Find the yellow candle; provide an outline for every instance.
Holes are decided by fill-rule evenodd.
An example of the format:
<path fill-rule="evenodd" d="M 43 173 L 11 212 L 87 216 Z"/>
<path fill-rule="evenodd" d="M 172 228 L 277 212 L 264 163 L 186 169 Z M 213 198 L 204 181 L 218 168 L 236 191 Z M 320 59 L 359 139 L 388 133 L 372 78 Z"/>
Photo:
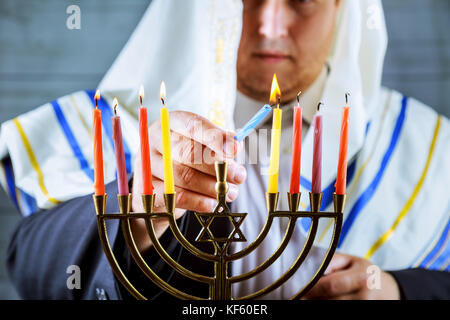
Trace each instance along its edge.
<path fill-rule="evenodd" d="M 174 185 L 173 168 L 171 150 L 170 130 L 169 117 L 169 112 L 165 105 L 165 100 L 166 94 L 165 85 L 163 81 L 161 84 L 160 95 L 163 106 L 160 111 L 161 124 L 162 140 L 163 157 L 164 173 L 164 189 L 166 194 L 171 194 L 175 193 Z"/>
<path fill-rule="evenodd" d="M 269 169 L 268 193 L 278 193 L 278 179 L 279 167 L 280 149 L 281 131 L 282 111 L 279 107 L 279 101 L 281 94 L 277 81 L 276 75 L 274 74 L 271 91 L 270 98 L 270 104 L 272 105 L 277 104 L 277 108 L 274 109 L 273 114 L 273 120 L 271 138 L 271 147 Z"/>
<path fill-rule="evenodd" d="M 271 142 L 271 148 L 269 170 L 268 193 L 278 193 L 278 179 L 279 165 L 280 151 L 281 129 L 282 111 L 279 107 L 273 110 L 273 120 Z"/>

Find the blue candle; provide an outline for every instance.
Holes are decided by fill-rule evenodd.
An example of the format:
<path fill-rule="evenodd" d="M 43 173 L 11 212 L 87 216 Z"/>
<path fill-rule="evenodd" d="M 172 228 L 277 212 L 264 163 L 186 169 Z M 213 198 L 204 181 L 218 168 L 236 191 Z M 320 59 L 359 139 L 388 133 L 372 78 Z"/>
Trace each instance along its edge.
<path fill-rule="evenodd" d="M 247 122 L 244 126 L 234 137 L 237 141 L 241 141 L 250 134 L 253 129 L 263 120 L 272 109 L 271 105 L 266 104 Z"/>

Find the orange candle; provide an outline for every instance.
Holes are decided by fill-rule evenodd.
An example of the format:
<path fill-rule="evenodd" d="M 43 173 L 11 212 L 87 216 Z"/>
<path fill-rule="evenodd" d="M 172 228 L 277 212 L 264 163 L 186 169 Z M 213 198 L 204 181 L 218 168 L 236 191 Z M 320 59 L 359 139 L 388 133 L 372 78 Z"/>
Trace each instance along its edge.
<path fill-rule="evenodd" d="M 104 195 L 105 193 L 103 166 L 102 138 L 101 112 L 98 108 L 98 100 L 100 99 L 100 95 L 99 90 L 97 90 L 94 97 L 96 107 L 93 111 L 93 132 L 94 154 L 94 183 L 95 195 Z"/>
<path fill-rule="evenodd" d="M 141 148 L 141 154 L 142 176 L 143 190 L 143 194 L 148 195 L 154 194 L 153 193 L 154 188 L 152 182 L 151 163 L 149 147 L 148 127 L 147 118 L 147 109 L 142 106 L 142 103 L 144 95 L 144 90 L 142 85 L 139 93 L 140 106 L 139 115 L 139 125 Z"/>
<path fill-rule="evenodd" d="M 347 160 L 348 138 L 349 112 L 349 107 L 347 104 L 343 109 L 342 119 L 341 126 L 340 135 L 339 156 L 337 172 L 336 185 L 335 183 L 336 190 L 336 194 L 342 195 L 346 193 L 346 187 L 347 165 Z M 348 103 L 348 94 L 346 94 L 346 103 Z"/>

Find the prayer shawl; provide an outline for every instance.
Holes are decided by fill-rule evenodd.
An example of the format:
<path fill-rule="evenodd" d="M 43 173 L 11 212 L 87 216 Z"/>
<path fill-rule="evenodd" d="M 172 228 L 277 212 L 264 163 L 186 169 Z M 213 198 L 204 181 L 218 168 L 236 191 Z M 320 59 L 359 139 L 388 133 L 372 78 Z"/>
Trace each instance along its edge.
<path fill-rule="evenodd" d="M 328 107 L 323 109 L 323 210 L 331 209 L 336 174 L 342 101 L 345 91 L 352 92 L 349 133 L 347 201 L 338 251 L 367 258 L 385 270 L 418 267 L 450 271 L 450 194 L 447 188 L 450 181 L 450 126 L 448 120 L 420 102 L 394 91 L 381 88 L 380 81 L 387 39 L 382 8 L 379 0 L 344 0 L 338 18 L 335 40 L 328 59 L 330 70 L 322 98 Z M 167 103 L 171 110 L 187 110 L 205 116 L 224 128 L 233 129 L 232 119 L 236 93 L 236 58 L 241 29 L 242 3 L 238 0 L 194 0 L 190 1 L 154 0 L 126 45 L 98 87 L 103 95 L 98 105 L 102 111 L 105 184 L 116 178 L 111 119 L 113 97 L 117 95 L 122 107 L 118 112 L 122 120 L 127 171 L 131 174 L 135 156 L 140 155 L 137 117 L 139 84 L 143 83 L 148 97 L 144 100 L 152 122 L 159 117 L 159 83 L 165 79 L 168 95 Z M 92 117 L 94 90 L 77 92 L 57 99 L 2 124 L 0 135 L 1 183 L 24 217 L 73 198 L 93 192 L 93 162 Z M 305 196 L 310 189 L 313 135 L 310 129 L 303 141 L 301 191 Z M 330 225 L 320 225 L 317 246 L 327 247 L 331 234 Z M 304 218 L 294 232 L 303 234 L 310 224 Z M 265 212 L 250 212 L 255 216 L 265 217 Z M 247 201 L 265 201 L 260 198 Z"/>

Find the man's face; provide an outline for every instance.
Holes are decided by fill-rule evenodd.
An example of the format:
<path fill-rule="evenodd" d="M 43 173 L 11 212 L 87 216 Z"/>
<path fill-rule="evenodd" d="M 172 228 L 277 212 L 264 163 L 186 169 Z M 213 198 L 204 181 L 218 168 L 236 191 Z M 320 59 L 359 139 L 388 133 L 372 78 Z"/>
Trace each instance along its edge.
<path fill-rule="evenodd" d="M 267 101 L 273 74 L 276 73 L 282 93 L 282 101 L 288 101 L 293 100 L 299 90 L 305 91 L 313 82 L 319 74 L 323 67 L 333 40 L 335 20 L 340 0 L 243 0 L 244 11 L 243 16 L 243 27 L 237 62 L 238 89 L 245 94 L 260 101 Z"/>

